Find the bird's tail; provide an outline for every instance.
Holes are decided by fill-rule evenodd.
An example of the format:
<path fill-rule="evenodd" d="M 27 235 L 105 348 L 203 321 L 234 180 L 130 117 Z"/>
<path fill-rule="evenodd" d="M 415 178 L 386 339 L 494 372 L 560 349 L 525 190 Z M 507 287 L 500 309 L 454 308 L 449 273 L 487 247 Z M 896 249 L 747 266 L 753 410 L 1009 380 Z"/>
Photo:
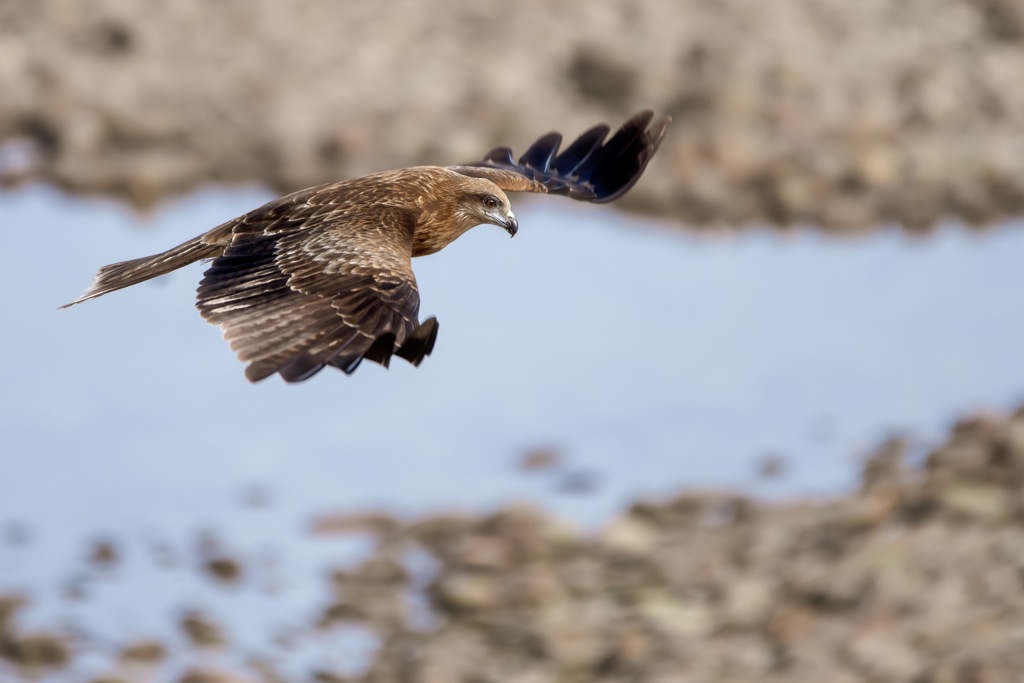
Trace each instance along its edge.
<path fill-rule="evenodd" d="M 204 243 L 201 236 L 158 254 L 103 266 L 98 272 L 92 284 L 81 297 L 61 307 L 65 308 L 82 302 L 165 274 L 199 260 L 216 257 L 223 252 L 224 246 Z"/>

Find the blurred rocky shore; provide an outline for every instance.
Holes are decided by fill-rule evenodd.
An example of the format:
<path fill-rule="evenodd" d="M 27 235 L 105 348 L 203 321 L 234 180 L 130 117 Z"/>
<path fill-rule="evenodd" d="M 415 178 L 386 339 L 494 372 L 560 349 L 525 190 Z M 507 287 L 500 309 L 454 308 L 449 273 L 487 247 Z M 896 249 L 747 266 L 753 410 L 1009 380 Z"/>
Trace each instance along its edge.
<path fill-rule="evenodd" d="M 526 683 L 642 681 L 661 683 L 863 683 L 1010 683 L 1024 669 L 1024 411 L 966 419 L 921 463 L 907 463 L 901 441 L 888 441 L 866 460 L 859 491 L 832 500 L 768 503 L 725 493 L 685 492 L 671 499 L 635 503 L 596 534 L 584 533 L 533 507 L 511 506 L 485 516 L 444 514 L 409 520 L 374 512 L 323 516 L 311 528 L 319 536 L 371 538 L 373 548 L 359 564 L 339 567 L 326 579 L 328 600 L 303 628 L 281 637 L 278 652 L 235 652 L 229 669 L 211 659 L 210 651 L 232 651 L 231 635 L 201 611 L 183 615 L 178 626 L 192 648 L 184 653 L 158 641 L 91 643 L 80 635 L 22 629 L 18 615 L 22 602 L 16 595 L 0 599 L 0 671 L 31 678 L 71 668 L 84 653 L 114 653 L 105 683 L 148 680 L 173 658 L 183 683 L 314 681 L 319 682 Z M 374 643 L 358 671 L 310 670 L 298 678 L 280 675 L 277 662 L 288 653 L 338 628 L 363 629 Z M 194 567 L 225 586 L 245 579 L 245 564 L 208 547 Z M 116 549 L 99 544 L 87 561 L 102 567 L 117 561 Z"/>
<path fill-rule="evenodd" d="M 676 119 L 662 152 L 623 207 L 706 227 L 765 223 L 817 225 L 829 230 L 857 230 L 894 222 L 919 230 L 947 217 L 980 224 L 1023 212 L 1024 197 L 1024 5 L 1014 0 L 788 0 L 767 3 L 756 0 L 590 3 L 583 0 L 520 0 L 515 3 L 453 3 L 243 0 L 151 2 L 131 0 L 6 0 L 0 7 L 0 178 L 6 185 L 39 178 L 75 192 L 113 194 L 143 207 L 207 183 L 261 182 L 282 191 L 403 165 L 471 161 L 497 143 L 522 147 L 553 127 L 571 135 L 598 121 L 618 122 L 637 108 L 651 107 Z"/>

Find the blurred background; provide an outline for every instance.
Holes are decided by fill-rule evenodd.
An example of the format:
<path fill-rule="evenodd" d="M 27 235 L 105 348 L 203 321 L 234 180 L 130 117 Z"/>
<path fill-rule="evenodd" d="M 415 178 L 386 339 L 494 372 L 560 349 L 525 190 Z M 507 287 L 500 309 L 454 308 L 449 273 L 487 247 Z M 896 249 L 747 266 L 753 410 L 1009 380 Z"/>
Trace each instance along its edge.
<path fill-rule="evenodd" d="M 1024 225 L 1024 6 L 1012 0 L 783 0 L 460 3 L 277 1 L 4 0 L 0 8 L 0 282 L 6 292 L 0 384 L 0 681 L 238 683 L 374 681 L 551 683 L 565 681 L 1002 683 L 1024 671 L 1024 398 Z M 514 241 L 485 226 L 415 264 L 424 312 L 443 323 L 435 353 L 422 366 L 362 367 L 351 377 L 328 371 L 299 386 L 247 383 L 233 354 L 193 308 L 200 265 L 65 311 L 55 309 L 82 293 L 99 265 L 162 251 L 290 190 L 395 167 L 472 161 L 497 143 L 521 150 L 547 130 L 571 136 L 602 120 L 615 126 L 643 107 L 675 118 L 661 149 L 637 187 L 613 206 L 581 205 L 558 197 L 512 197 L 522 230 Z"/>

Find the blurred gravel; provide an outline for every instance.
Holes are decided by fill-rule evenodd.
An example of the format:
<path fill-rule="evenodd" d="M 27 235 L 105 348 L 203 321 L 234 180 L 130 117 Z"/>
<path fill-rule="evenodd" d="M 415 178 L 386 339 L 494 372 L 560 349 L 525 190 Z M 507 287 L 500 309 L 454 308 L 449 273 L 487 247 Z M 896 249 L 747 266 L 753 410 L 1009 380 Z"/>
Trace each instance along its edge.
<path fill-rule="evenodd" d="M 552 127 L 571 135 L 600 120 L 618 122 L 636 108 L 651 107 L 676 117 L 664 149 L 623 206 L 710 227 L 764 222 L 809 224 L 846 232 L 896 221 L 917 230 L 950 215 L 975 224 L 1022 213 L 1024 195 L 1024 4 L 1013 0 L 793 0 L 651 1 L 520 0 L 515 3 L 454 3 L 244 0 L 151 2 L 132 0 L 5 0 L 0 11 L 0 180 L 9 184 L 40 177 L 75 191 L 121 195 L 141 207 L 208 182 L 265 182 L 283 192 L 352 175 L 418 163 L 452 163 L 474 159 L 496 143 L 522 146 Z"/>
<path fill-rule="evenodd" d="M 220 629 L 199 611 L 182 615 L 180 625 L 198 652 L 185 656 L 180 682 L 236 681 L 497 682 L 654 681 L 660 683 L 764 682 L 1001 683 L 1019 680 L 1024 667 L 1024 411 L 1011 416 L 990 415 L 964 420 L 923 463 L 907 464 L 901 441 L 883 443 L 865 462 L 860 490 L 835 500 L 767 503 L 719 492 L 685 492 L 672 499 L 637 502 L 597 533 L 585 534 L 534 507 L 510 506 L 484 517 L 446 514 L 407 521 L 376 512 L 323 516 L 312 525 L 312 533 L 368 536 L 375 548 L 361 563 L 337 569 L 329 579 L 331 598 L 302 639 L 337 628 L 362 629 L 378 644 L 364 671 L 312 671 L 300 680 L 276 674 L 274 654 L 252 658 L 247 669 L 219 670 L 205 665 L 200 650 L 231 645 Z M 76 649 L 69 635 L 20 631 L 17 616 L 23 600 L 13 596 L 0 599 L 0 658 L 26 678 L 71 665 Z M 131 672 L 160 665 L 169 652 L 161 642 L 121 643 L 118 664 L 107 680 L 151 680 Z"/>

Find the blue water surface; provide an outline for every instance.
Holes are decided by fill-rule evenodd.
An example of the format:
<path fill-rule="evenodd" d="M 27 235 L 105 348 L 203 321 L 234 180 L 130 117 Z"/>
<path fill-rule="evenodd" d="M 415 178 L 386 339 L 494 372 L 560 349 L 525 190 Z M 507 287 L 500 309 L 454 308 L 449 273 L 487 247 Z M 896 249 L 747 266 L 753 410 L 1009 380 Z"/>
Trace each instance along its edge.
<path fill-rule="evenodd" d="M 81 294 L 98 266 L 163 250 L 271 198 L 258 189 L 207 189 L 142 218 L 110 200 L 70 198 L 47 186 L 0 192 L 0 285 L 7 298 L 0 341 L 0 524 L 16 521 L 29 527 L 33 541 L 21 550 L 0 550 L 0 588 L 35 591 L 36 618 L 74 617 L 78 609 L 49 597 L 84 551 L 84 540 L 99 534 L 136 544 L 158 536 L 183 544 L 198 529 L 214 527 L 246 554 L 286 552 L 282 578 L 327 565 L 339 547 L 298 539 L 313 513 L 372 507 L 408 515 L 449 508 L 484 510 L 515 500 L 535 501 L 583 527 L 597 526 L 637 496 L 662 496 L 685 487 L 730 487 L 770 496 L 826 495 L 854 487 L 859 458 L 888 433 L 903 432 L 924 448 L 938 441 L 954 417 L 979 410 L 1012 408 L 1024 398 L 1024 229 L 1013 223 L 979 234 L 953 225 L 920 239 L 887 229 L 859 238 L 829 238 L 813 231 L 752 230 L 728 237 L 702 237 L 609 210 L 550 198 L 516 202 L 521 229 L 514 241 L 491 225 L 476 229 L 441 253 L 415 261 L 424 315 L 437 315 L 442 327 L 434 353 L 418 370 L 397 359 L 389 371 L 366 363 L 351 378 L 329 369 L 306 383 L 289 387 L 275 378 L 251 386 L 229 348 L 192 307 L 202 265 L 62 311 L 56 308 Z M 122 582 L 102 587 L 104 623 L 116 633 L 153 631 L 200 589 L 185 571 L 166 578 L 125 568 Z M 588 496 L 562 493 L 556 476 L 517 475 L 513 463 L 530 448 L 551 448 L 600 484 Z M 265 637 L 258 597 L 231 597 L 236 631 Z M 324 586 L 282 579 L 294 609 L 311 611 Z M 757 480 L 754 464 L 768 453 L 785 456 L 789 475 L 774 483 Z M 258 512 L 239 506 L 240 490 L 253 485 L 267 487 L 274 505 Z M 143 606 L 156 590 L 161 608 Z"/>

